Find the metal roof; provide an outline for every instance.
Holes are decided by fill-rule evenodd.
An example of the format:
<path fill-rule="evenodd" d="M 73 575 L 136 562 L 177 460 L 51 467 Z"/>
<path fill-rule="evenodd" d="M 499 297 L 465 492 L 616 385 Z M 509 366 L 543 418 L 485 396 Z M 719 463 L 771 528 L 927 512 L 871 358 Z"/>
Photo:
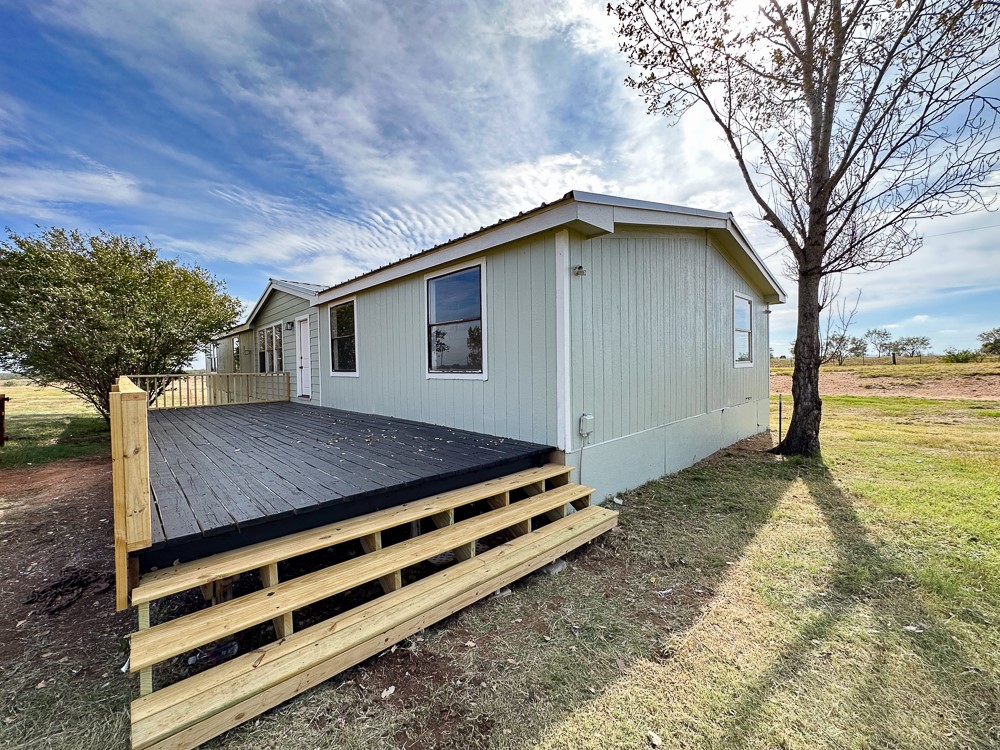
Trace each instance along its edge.
<path fill-rule="evenodd" d="M 765 297 L 771 302 L 783 303 L 787 294 L 753 248 L 731 214 L 675 205 L 572 190 L 556 201 L 545 203 L 511 217 L 379 267 L 360 275 L 321 290 L 317 300 L 322 303 L 353 294 L 363 289 L 393 280 L 428 267 L 471 255 L 534 233 L 567 226 L 591 237 L 613 232 L 616 224 L 640 223 L 655 226 L 685 226 L 706 228 L 729 237 L 724 243 L 738 258 L 741 269 L 754 277 L 767 293 Z"/>

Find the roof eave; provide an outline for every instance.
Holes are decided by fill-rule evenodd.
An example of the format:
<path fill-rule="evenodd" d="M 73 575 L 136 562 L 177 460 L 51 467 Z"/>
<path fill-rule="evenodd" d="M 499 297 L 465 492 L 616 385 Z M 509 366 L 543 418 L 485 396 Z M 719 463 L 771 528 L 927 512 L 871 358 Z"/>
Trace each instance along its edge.
<path fill-rule="evenodd" d="M 761 291 L 766 302 L 777 305 L 786 301 L 786 293 L 753 249 L 731 214 L 572 190 L 558 201 L 539 207 L 513 218 L 388 265 L 324 290 L 313 296 L 312 304 L 322 304 L 354 295 L 363 290 L 464 259 L 544 231 L 571 229 L 589 238 L 612 233 L 619 224 L 701 228 L 718 232 L 736 264 Z"/>
<path fill-rule="evenodd" d="M 275 291 L 281 291 L 306 300 L 310 306 L 315 306 L 318 302 L 318 295 L 305 292 L 302 288 L 294 284 L 280 280 L 273 279 L 269 279 L 268 284 L 249 314 L 247 316 L 244 325 L 248 328 L 252 326 L 254 320 L 264 305 L 271 294 Z"/>
<path fill-rule="evenodd" d="M 317 305 L 353 295 L 365 289 L 376 286 L 436 267 L 448 264 L 511 242 L 546 231 L 565 228 L 572 229 L 588 237 L 593 237 L 614 232 L 614 211 L 608 207 L 580 202 L 568 195 L 564 199 L 500 224 L 488 230 L 472 234 L 426 252 L 402 260 L 328 289 L 317 295 Z"/>

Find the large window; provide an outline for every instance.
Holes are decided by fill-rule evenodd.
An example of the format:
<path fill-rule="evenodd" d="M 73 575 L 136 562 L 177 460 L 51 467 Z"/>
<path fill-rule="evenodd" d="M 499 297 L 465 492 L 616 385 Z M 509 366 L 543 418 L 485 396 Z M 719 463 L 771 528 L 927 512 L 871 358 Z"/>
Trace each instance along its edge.
<path fill-rule="evenodd" d="M 734 367 L 748 367 L 753 365 L 752 351 L 753 339 L 752 329 L 753 313 L 753 304 L 751 299 L 734 292 L 733 311 L 733 333 Z"/>
<path fill-rule="evenodd" d="M 241 372 L 240 347 L 240 340 L 239 336 L 234 336 L 232 339 L 233 361 L 233 372 Z"/>
<path fill-rule="evenodd" d="M 432 373 L 484 374 L 484 347 L 482 301 L 482 264 L 427 279 L 427 327 L 428 371 Z"/>
<path fill-rule="evenodd" d="M 355 301 L 351 300 L 334 306 L 330 308 L 332 372 L 336 374 L 357 374 L 356 327 Z"/>
<path fill-rule="evenodd" d="M 213 342 L 210 346 L 207 359 L 208 371 L 214 373 L 218 372 L 218 343 Z"/>
<path fill-rule="evenodd" d="M 257 330 L 258 372 L 283 372 L 282 331 L 282 326 L 280 322 Z"/>

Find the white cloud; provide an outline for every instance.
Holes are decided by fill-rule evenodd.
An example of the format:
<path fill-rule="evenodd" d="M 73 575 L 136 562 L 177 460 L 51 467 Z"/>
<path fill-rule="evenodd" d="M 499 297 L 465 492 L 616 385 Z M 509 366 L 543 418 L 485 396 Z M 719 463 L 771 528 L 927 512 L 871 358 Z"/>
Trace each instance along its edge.
<path fill-rule="evenodd" d="M 0 167 L 0 209 L 35 219 L 51 220 L 65 216 L 65 207 L 72 204 L 120 205 L 135 204 L 140 200 L 142 193 L 137 178 L 94 164 L 90 169 L 66 169 L 26 166 L 14 166 Z"/>
<path fill-rule="evenodd" d="M 926 322 L 930 320 L 930 316 L 922 314 L 912 316 L 911 320 L 915 322 L 922 323 Z"/>

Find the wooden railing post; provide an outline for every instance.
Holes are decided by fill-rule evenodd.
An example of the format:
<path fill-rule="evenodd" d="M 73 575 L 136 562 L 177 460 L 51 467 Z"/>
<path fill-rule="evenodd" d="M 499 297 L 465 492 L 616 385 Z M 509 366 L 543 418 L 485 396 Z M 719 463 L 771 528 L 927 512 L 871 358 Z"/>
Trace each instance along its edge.
<path fill-rule="evenodd" d="M 128 553 L 149 547 L 152 541 L 149 472 L 149 456 L 147 418 L 147 393 L 123 376 L 113 388 L 109 401 L 111 435 L 116 587 L 116 604 L 118 611 L 128 607 L 129 580 Z"/>

